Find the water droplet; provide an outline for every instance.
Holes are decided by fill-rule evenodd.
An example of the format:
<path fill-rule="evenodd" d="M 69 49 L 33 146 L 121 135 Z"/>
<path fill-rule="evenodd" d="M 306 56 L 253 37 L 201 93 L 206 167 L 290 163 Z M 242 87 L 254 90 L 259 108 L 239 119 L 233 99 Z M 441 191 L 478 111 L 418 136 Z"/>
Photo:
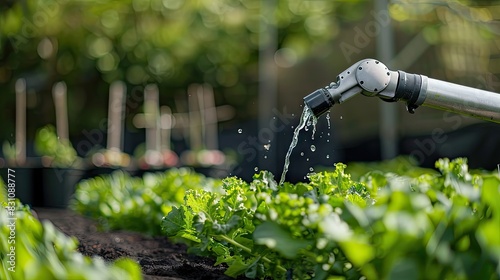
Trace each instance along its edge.
<path fill-rule="evenodd" d="M 306 161 L 309 161 L 309 158 L 306 158 Z"/>
<path fill-rule="evenodd" d="M 328 159 L 331 157 L 327 154 L 326 157 Z"/>
<path fill-rule="evenodd" d="M 315 168 L 311 167 L 310 166 L 309 171 L 313 172 L 315 170 L 313 169 Z"/>
<path fill-rule="evenodd" d="M 267 159 L 267 155 L 265 155 L 264 158 Z"/>
<path fill-rule="evenodd" d="M 311 147 L 310 148 L 312 152 L 315 152 L 316 149 L 315 145 L 311 145 Z"/>
<path fill-rule="evenodd" d="M 341 121 L 343 118 L 341 115 L 340 117 Z"/>
<path fill-rule="evenodd" d="M 258 171 L 258 167 L 255 167 L 254 170 L 256 173 Z"/>
<path fill-rule="evenodd" d="M 293 117 L 296 115 L 293 113 L 290 115 Z"/>
<path fill-rule="evenodd" d="M 269 150 L 271 146 L 271 144 L 265 144 L 264 147 L 266 150 Z"/>
<path fill-rule="evenodd" d="M 303 156 L 304 156 L 304 152 L 301 152 L 300 155 Z"/>
<path fill-rule="evenodd" d="M 240 129 L 242 128 L 238 129 L 238 133 L 241 134 L 242 133 L 242 129 Z"/>

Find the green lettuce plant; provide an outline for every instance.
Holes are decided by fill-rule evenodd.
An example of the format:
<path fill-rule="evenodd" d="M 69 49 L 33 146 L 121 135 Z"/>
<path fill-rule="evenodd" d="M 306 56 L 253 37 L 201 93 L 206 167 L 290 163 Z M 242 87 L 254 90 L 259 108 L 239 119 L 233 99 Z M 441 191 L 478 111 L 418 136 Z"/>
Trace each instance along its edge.
<path fill-rule="evenodd" d="M 469 173 L 465 159 L 448 160 L 443 158 L 435 164 L 440 173 L 416 174 L 409 170 L 412 176 L 372 171 L 361 177 L 359 181 L 353 181 L 349 174 L 344 173 L 345 165 L 337 163 L 335 171 L 309 175 L 310 183 L 304 184 L 277 186 L 271 174 L 264 172 L 258 173 L 250 184 L 234 178 L 227 178 L 223 182 L 225 193 L 220 195 L 204 191 L 188 191 L 184 203 L 170 212 L 164 219 L 162 225 L 166 235 L 189 244 L 192 252 L 217 257 L 217 263 L 227 263 L 229 267 L 226 274 L 234 277 L 244 275 L 251 278 L 300 279 L 331 279 L 337 277 L 352 279 L 459 279 L 493 279 L 500 276 L 500 242 L 498 235 L 500 228 L 500 181 L 498 176 L 490 174 L 476 175 Z"/>
<path fill-rule="evenodd" d="M 500 277 L 500 189 L 500 180 L 497 172 L 469 172 L 466 159 L 460 158 L 454 160 L 442 159 L 436 162 L 436 170 L 417 169 L 392 162 L 383 162 L 379 170 L 376 164 L 371 164 L 365 173 L 359 172 L 354 179 L 345 164 L 337 163 L 334 170 L 308 174 L 309 182 L 278 185 L 271 173 L 263 171 L 255 175 L 250 183 L 235 177 L 226 178 L 221 181 L 208 182 L 194 174 L 173 170 L 164 174 L 151 174 L 138 179 L 122 174 L 114 174 L 110 177 L 102 177 L 80 184 L 76 199 L 76 210 L 99 219 L 112 228 L 126 228 L 156 234 L 163 233 L 173 240 L 187 244 L 191 253 L 213 257 L 216 265 L 224 263 L 228 266 L 226 274 L 233 277 L 244 276 L 257 279 L 486 279 L 496 279 Z"/>
<path fill-rule="evenodd" d="M 55 228 L 53 224 L 47 221 L 41 222 L 33 216 L 31 210 L 16 200 L 16 206 L 12 206 L 8 202 L 3 181 L 0 179 L 0 206 L 0 261 L 2 265 L 0 272 L 0 279 L 10 280 L 15 279 L 24 280 L 47 279 L 86 279 L 90 280 L 98 279 L 135 280 L 143 279 L 139 265 L 130 259 L 119 259 L 110 264 L 102 259 L 97 257 L 90 258 L 77 252 L 78 242 L 75 237 L 69 237 Z"/>
<path fill-rule="evenodd" d="M 71 144 L 70 140 L 64 139 L 60 139 L 57 135 L 55 129 L 52 125 L 47 125 L 37 131 L 35 138 L 35 151 L 45 159 L 49 162 L 50 165 L 54 167 L 75 167 L 81 165 L 81 158 L 79 158 L 76 151 Z"/>
<path fill-rule="evenodd" d="M 114 229 L 124 229 L 142 232 L 152 235 L 161 235 L 160 225 L 162 217 L 169 213 L 173 206 L 181 205 L 187 190 L 194 189 L 205 189 L 217 193 L 220 185 L 220 180 L 207 178 L 188 169 L 181 169 L 171 169 L 165 172 L 147 173 L 142 177 L 133 177 L 122 171 L 116 171 L 112 174 L 98 176 L 81 182 L 77 185 L 75 195 L 70 207 L 74 210 L 84 215 L 97 219 L 105 230 Z"/>

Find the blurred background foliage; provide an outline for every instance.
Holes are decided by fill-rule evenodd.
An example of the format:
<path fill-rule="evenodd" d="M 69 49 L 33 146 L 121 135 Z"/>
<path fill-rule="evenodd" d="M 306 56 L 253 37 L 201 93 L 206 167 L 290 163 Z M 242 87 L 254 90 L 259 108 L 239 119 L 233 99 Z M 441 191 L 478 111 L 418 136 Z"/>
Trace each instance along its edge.
<path fill-rule="evenodd" d="M 279 48 L 288 50 L 288 54 L 299 60 L 309 54 L 314 47 L 333 38 L 338 30 L 336 17 L 331 16 L 339 5 L 331 1 L 277 1 L 274 18 L 262 18 L 260 12 L 261 1 L 209 0 L 188 1 L 178 0 L 94 0 L 80 1 L 60 0 L 38 1 L 3 1 L 0 5 L 0 88 L 2 92 L 13 92 L 15 80 L 21 77 L 27 78 L 29 91 L 28 106 L 37 110 L 37 120 L 53 122 L 53 112 L 50 95 L 52 84 L 63 79 L 68 85 L 71 126 L 72 132 L 79 131 L 84 127 L 97 127 L 99 120 L 105 117 L 108 85 L 115 80 L 124 80 L 129 86 L 129 95 L 134 91 L 142 92 L 142 86 L 148 83 L 160 84 L 162 102 L 174 107 L 174 97 L 182 94 L 190 83 L 208 83 L 218 89 L 217 103 L 234 103 L 238 107 L 244 107 L 256 98 L 257 70 L 259 39 L 262 21 L 270 21 L 279 28 Z M 14 104 L 14 94 L 4 94 L 1 98 L 2 104 Z M 239 110 L 240 118 L 251 117 L 255 110 Z M 13 107 L 2 112 L 4 119 L 13 119 Z M 13 129 L 12 122 L 4 126 L 2 138 Z M 359 1 L 345 2 L 346 6 L 359 5 Z M 84 111 L 86 118 L 78 118 Z M 345 7 L 345 11 L 356 10 Z"/>
<path fill-rule="evenodd" d="M 273 60 L 278 72 L 278 109 L 287 108 L 289 113 L 300 114 L 302 98 L 307 93 L 332 81 L 338 73 L 359 59 L 377 57 L 376 34 L 366 34 L 378 11 L 374 8 L 374 0 L 274 0 L 273 15 L 263 16 L 263 0 L 26 0 L 20 1 L 8 0 L 0 2 L 0 97 L 2 125 L 0 139 L 13 140 L 15 108 L 14 84 L 19 77 L 27 79 L 28 141 L 33 138 L 37 129 L 56 120 L 51 93 L 52 85 L 61 80 L 67 83 L 70 126 L 70 135 L 77 138 L 82 131 L 94 128 L 105 129 L 102 120 L 106 118 L 109 84 L 122 79 L 127 85 L 127 125 L 132 131 L 131 117 L 142 109 L 144 87 L 149 83 L 159 84 L 160 102 L 173 108 L 174 112 L 182 111 L 179 100 L 186 100 L 186 88 L 193 83 L 207 83 L 214 86 L 216 105 L 229 104 L 237 109 L 233 124 L 257 119 L 259 48 L 265 46 L 260 32 L 267 32 L 266 26 L 274 26 L 277 31 L 277 50 Z M 499 91 L 500 55 L 500 0 L 391 0 L 387 8 L 392 26 L 381 24 L 378 28 L 392 28 L 395 37 L 393 44 L 397 54 L 391 65 L 401 66 L 402 70 L 475 87 Z M 360 98 L 334 109 L 344 120 L 332 119 L 334 129 L 341 131 L 340 142 L 345 143 L 379 134 L 379 109 L 370 98 Z M 405 136 L 428 132 L 434 128 L 455 129 L 437 110 L 421 108 L 416 115 L 408 115 L 401 104 L 398 120 L 398 134 Z M 363 47 L 356 43 L 356 32 L 364 32 L 369 41 Z M 460 120 L 460 126 L 477 122 L 466 118 Z M 352 53 L 346 55 L 346 45 Z"/>

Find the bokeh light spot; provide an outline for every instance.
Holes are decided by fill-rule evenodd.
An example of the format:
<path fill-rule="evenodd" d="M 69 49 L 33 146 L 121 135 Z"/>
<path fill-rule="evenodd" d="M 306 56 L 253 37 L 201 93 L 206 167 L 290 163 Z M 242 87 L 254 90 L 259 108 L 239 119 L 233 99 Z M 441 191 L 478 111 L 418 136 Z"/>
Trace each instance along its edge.
<path fill-rule="evenodd" d="M 118 64 L 119 60 L 118 56 L 114 53 L 107 53 L 107 54 L 99 58 L 97 62 L 97 66 L 100 71 L 104 72 L 108 72 L 116 69 L 116 68 Z"/>
<path fill-rule="evenodd" d="M 174 10 L 179 9 L 182 5 L 184 1 L 182 0 L 163 0 L 163 6 L 168 9 Z"/>
<path fill-rule="evenodd" d="M 173 65 L 172 59 L 164 52 L 158 52 L 150 56 L 148 60 L 149 68 L 153 74 L 157 75 L 161 75 L 166 73 Z"/>
<path fill-rule="evenodd" d="M 130 67 L 129 67 L 126 73 L 126 79 L 132 84 L 140 84 L 147 79 L 147 74 L 143 68 L 144 67 L 142 67 L 138 65 L 134 65 Z"/>
<path fill-rule="evenodd" d="M 292 49 L 288 48 L 284 48 L 277 50 L 274 56 L 275 63 L 280 67 L 287 68 L 291 67 L 295 65 L 298 59 L 296 52 Z"/>
<path fill-rule="evenodd" d="M 91 56 L 95 58 L 98 58 L 103 56 L 110 52 L 113 48 L 112 43 L 108 38 L 104 37 L 98 37 L 91 41 L 91 42 L 89 46 L 88 51 Z"/>
<path fill-rule="evenodd" d="M 218 83 L 222 85 L 227 87 L 234 86 L 238 81 L 239 77 L 237 69 L 234 66 L 230 65 L 226 65 L 217 69 L 216 75 L 216 79 Z"/>
<path fill-rule="evenodd" d="M 120 20 L 120 18 L 118 12 L 114 10 L 110 10 L 105 12 L 104 12 L 101 18 L 101 23 L 103 27 L 110 29 L 116 28 Z"/>
<path fill-rule="evenodd" d="M 42 59 L 47 59 L 51 57 L 53 55 L 55 47 L 54 46 L 52 42 L 49 38 L 43 38 L 38 45 L 37 50 L 37 51 L 39 55 Z"/>

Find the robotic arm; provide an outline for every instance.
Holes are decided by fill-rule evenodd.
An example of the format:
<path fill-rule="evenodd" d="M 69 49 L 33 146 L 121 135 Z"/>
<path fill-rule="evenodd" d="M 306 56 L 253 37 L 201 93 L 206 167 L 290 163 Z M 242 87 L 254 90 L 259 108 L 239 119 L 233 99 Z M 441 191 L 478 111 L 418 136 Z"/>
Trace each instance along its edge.
<path fill-rule="evenodd" d="M 329 110 L 336 103 L 342 103 L 348 99 L 360 93 L 366 96 L 379 96 L 382 100 L 390 102 L 401 101 L 406 102 L 408 111 L 412 114 L 418 106 L 425 106 L 466 115 L 485 120 L 500 123 L 500 94 L 433 79 L 422 75 L 406 73 L 402 71 L 391 71 L 382 63 L 373 59 L 365 59 L 356 63 L 337 76 L 337 81 L 324 88 L 316 90 L 304 98 L 304 102 L 312 111 L 314 115 L 318 117 Z"/>

